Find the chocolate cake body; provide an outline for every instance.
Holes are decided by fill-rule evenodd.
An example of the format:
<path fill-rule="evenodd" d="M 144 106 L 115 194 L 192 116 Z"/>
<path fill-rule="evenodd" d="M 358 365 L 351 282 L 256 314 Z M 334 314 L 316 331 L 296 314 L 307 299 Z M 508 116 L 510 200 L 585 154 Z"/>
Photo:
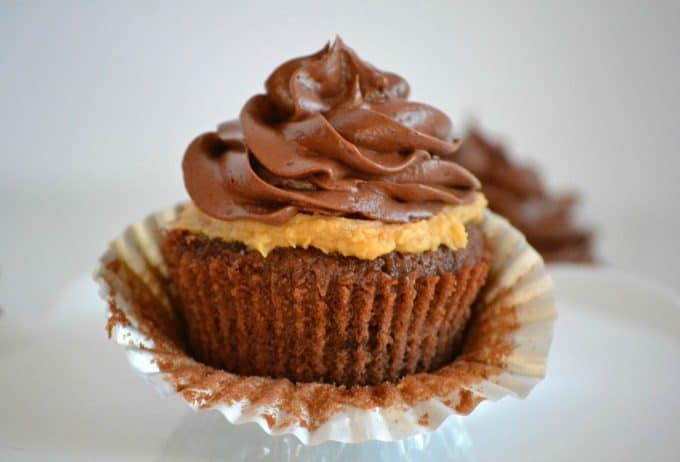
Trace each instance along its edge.
<path fill-rule="evenodd" d="M 240 374 L 285 377 L 298 382 L 325 382 L 352 386 L 394 381 L 407 374 L 435 370 L 452 359 L 461 343 L 474 299 L 486 278 L 489 265 L 489 253 L 479 226 L 471 224 L 466 227 L 469 238 L 465 249 L 452 250 L 442 246 L 438 250 L 415 254 L 388 253 L 371 261 L 325 253 L 313 248 L 277 248 L 265 257 L 239 243 L 231 243 L 178 229 L 168 230 L 163 251 L 185 323 L 187 338 L 195 357 L 206 364 Z"/>

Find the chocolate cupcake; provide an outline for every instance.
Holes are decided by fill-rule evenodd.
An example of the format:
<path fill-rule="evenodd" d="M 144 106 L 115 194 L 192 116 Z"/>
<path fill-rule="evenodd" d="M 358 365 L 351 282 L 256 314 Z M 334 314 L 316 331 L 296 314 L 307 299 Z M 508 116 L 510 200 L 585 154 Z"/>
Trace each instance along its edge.
<path fill-rule="evenodd" d="M 381 71 L 357 58 L 357 54 L 338 39 L 311 56 L 293 59 L 279 66 L 266 81 L 266 93 L 252 97 L 244 106 L 238 120 L 220 125 L 217 131 L 200 135 L 188 146 L 183 163 L 185 185 L 192 200 L 166 232 L 162 249 L 192 355 L 206 364 L 244 375 L 284 377 L 296 382 L 325 382 L 352 386 L 394 381 L 407 374 L 435 370 L 452 359 L 462 341 L 473 303 L 489 269 L 490 254 L 480 228 L 486 205 L 478 179 L 451 159 L 459 145 L 451 137 L 452 126 L 447 116 L 429 105 L 408 101 L 409 85 L 396 74 Z"/>
<path fill-rule="evenodd" d="M 573 214 L 579 198 L 573 194 L 552 194 L 548 192 L 536 170 L 518 163 L 501 145 L 493 143 L 478 131 L 472 130 L 465 138 L 460 148 L 453 156 L 454 160 L 468 169 L 482 181 L 484 194 L 489 199 L 489 208 L 506 218 L 524 234 L 529 242 L 543 257 L 547 262 L 557 262 L 562 261 L 588 263 L 595 261 L 593 253 L 593 233 L 575 222 Z"/>

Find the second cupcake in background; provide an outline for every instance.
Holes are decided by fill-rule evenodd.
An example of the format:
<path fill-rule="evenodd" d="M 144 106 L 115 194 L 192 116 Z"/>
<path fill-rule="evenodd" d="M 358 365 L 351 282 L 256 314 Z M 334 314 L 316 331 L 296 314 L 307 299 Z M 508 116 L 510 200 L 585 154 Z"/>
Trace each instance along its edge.
<path fill-rule="evenodd" d="M 483 191 L 489 202 L 489 207 L 497 213 L 505 217 L 526 236 L 528 241 L 543 257 L 547 262 L 570 262 L 591 263 L 595 261 L 593 253 L 593 232 L 575 223 L 574 211 L 579 199 L 575 194 L 551 194 L 541 180 L 537 170 L 518 163 L 502 146 L 491 141 L 476 130 L 471 130 L 465 138 L 459 150 L 452 157 L 476 175 L 483 182 Z"/>
<path fill-rule="evenodd" d="M 478 179 L 451 159 L 457 148 L 448 116 L 429 105 L 408 101 L 409 85 L 398 75 L 381 71 L 361 59 L 339 39 L 315 54 L 291 60 L 278 67 L 266 81 L 266 93 L 252 97 L 243 107 L 238 121 L 222 124 L 217 131 L 200 135 L 188 146 L 183 163 L 185 185 L 192 200 L 166 234 L 163 249 L 193 355 L 207 364 L 240 374 L 285 377 L 294 381 L 360 385 L 394 381 L 407 374 L 434 370 L 450 361 L 459 349 L 474 301 L 487 276 L 490 254 L 480 228 L 486 205 Z"/>

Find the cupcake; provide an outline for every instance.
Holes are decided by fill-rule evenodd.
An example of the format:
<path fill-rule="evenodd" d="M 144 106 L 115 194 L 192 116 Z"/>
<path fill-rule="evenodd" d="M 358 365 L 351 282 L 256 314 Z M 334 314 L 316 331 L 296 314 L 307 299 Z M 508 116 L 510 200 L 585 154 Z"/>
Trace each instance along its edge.
<path fill-rule="evenodd" d="M 317 53 L 284 62 L 266 80 L 266 92 L 247 100 L 238 118 L 194 139 L 184 153 L 183 178 L 191 201 L 183 207 L 178 217 L 165 231 L 162 248 L 178 316 L 182 321 L 191 355 L 207 365 L 241 375 L 254 375 L 289 379 L 294 382 L 321 382 L 349 386 L 394 382 L 408 374 L 433 371 L 450 362 L 458 352 L 479 291 L 488 274 L 491 252 L 480 227 L 487 206 L 477 178 L 453 160 L 457 147 L 449 117 L 434 107 L 408 100 L 409 87 L 404 79 L 364 62 L 338 38 Z"/>
<path fill-rule="evenodd" d="M 477 131 L 472 130 L 465 138 L 460 148 L 453 156 L 455 161 L 466 167 L 482 181 L 484 194 L 488 199 L 490 208 L 505 217 L 525 235 L 532 246 L 549 262 L 567 261 L 589 263 L 594 261 L 592 246 L 592 232 L 574 223 L 573 216 L 574 209 L 578 202 L 578 197 L 572 194 L 550 194 L 547 190 L 536 170 L 519 164 L 507 153 L 503 147 L 490 141 Z"/>

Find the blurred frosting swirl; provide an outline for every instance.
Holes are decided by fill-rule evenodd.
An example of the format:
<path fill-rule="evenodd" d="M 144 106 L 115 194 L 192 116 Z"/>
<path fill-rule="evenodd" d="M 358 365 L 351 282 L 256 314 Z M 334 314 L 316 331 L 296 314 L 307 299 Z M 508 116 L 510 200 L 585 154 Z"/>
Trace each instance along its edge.
<path fill-rule="evenodd" d="M 399 223 L 428 218 L 439 212 L 444 205 L 471 203 L 480 187 L 479 180 L 451 159 L 459 144 L 451 138 L 452 124 L 445 114 L 429 105 L 408 101 L 409 86 L 401 76 L 379 70 L 358 58 L 354 51 L 337 38 L 334 43 L 311 55 L 290 60 L 279 66 L 266 81 L 267 93 L 254 96 L 243 107 L 239 120 L 222 124 L 216 132 L 208 132 L 196 138 L 187 149 L 183 163 L 185 185 L 195 205 L 207 215 L 223 220 L 249 219 L 272 224 L 284 223 L 299 213 L 352 217 Z"/>
<path fill-rule="evenodd" d="M 489 208 L 505 217 L 524 234 L 529 242 L 548 261 L 591 262 L 595 260 L 593 253 L 593 231 L 581 226 L 573 217 L 579 198 L 573 193 L 554 194 L 548 191 L 536 170 L 521 164 L 501 145 L 493 142 L 476 130 L 472 130 L 466 136 L 460 148 L 454 155 L 455 160 L 475 174 L 483 182 L 483 192 L 489 202 Z"/>

